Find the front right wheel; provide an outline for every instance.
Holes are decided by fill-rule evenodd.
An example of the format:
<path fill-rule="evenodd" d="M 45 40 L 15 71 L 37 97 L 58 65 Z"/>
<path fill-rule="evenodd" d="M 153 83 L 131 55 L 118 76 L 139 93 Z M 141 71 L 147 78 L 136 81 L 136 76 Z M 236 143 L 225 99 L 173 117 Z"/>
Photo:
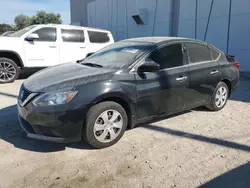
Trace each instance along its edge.
<path fill-rule="evenodd" d="M 111 101 L 105 101 L 107 102 L 102 102 L 92 107 L 87 114 L 85 127 L 83 127 L 83 139 L 87 141 L 87 143 L 88 143 L 95 148 L 103 148 L 108 147 L 118 142 L 123 135 L 127 127 L 128 121 L 127 114 L 123 107 L 119 104 Z"/>
<path fill-rule="evenodd" d="M 209 105 L 207 105 L 207 108 L 213 111 L 218 111 L 224 108 L 227 102 L 229 95 L 229 90 L 227 84 L 223 82 L 219 82 L 219 84 L 218 84 L 212 97 Z"/>

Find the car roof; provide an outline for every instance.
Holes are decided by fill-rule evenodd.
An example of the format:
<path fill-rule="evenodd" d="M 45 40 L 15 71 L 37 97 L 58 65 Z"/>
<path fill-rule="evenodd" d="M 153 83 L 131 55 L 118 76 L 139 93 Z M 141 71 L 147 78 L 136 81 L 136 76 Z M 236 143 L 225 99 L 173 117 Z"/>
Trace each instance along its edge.
<path fill-rule="evenodd" d="M 122 41 L 136 42 L 140 42 L 149 43 L 157 45 L 167 42 L 178 41 L 187 41 L 200 43 L 204 44 L 208 44 L 206 42 L 193 39 L 178 37 L 141 37 L 139 38 L 133 38 L 124 40 Z"/>
<path fill-rule="evenodd" d="M 103 29 L 89 27 L 85 27 L 72 25 L 56 24 L 40 24 L 38 25 L 34 25 L 37 26 L 43 27 L 46 26 L 52 26 L 61 28 L 70 29 L 83 29 L 91 31 L 98 31 L 107 33 L 111 33 L 110 31 Z"/>

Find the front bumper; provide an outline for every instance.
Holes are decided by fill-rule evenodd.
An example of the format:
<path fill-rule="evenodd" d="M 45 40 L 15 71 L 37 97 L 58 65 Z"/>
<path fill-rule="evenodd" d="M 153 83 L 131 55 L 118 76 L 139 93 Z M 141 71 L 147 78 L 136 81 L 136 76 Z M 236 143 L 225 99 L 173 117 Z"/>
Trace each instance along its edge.
<path fill-rule="evenodd" d="M 76 109 L 72 110 L 54 107 L 47 108 L 37 109 L 31 104 L 29 104 L 23 107 L 18 104 L 18 118 L 22 128 L 26 133 L 29 138 L 54 142 L 59 143 L 66 143 L 80 141 L 82 134 L 82 127 L 86 114 L 83 108 Z"/>

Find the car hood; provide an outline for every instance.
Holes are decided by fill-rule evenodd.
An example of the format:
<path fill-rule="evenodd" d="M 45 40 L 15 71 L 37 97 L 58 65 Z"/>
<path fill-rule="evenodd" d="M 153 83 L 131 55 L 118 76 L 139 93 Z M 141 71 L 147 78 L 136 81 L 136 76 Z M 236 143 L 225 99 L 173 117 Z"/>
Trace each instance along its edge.
<path fill-rule="evenodd" d="M 27 79 L 24 83 L 24 87 L 28 90 L 32 92 L 47 92 L 68 88 L 72 88 L 78 85 L 88 84 L 94 82 L 104 80 L 109 78 L 113 75 L 114 71 L 115 70 L 108 69 L 88 67 L 74 62 L 75 63 L 67 63 L 62 65 L 56 66 L 42 70 L 36 73 Z"/>
<path fill-rule="evenodd" d="M 16 46 L 20 46 L 21 45 L 21 41 L 20 38 L 15 37 L 11 37 L 1 36 L 0 39 L 0 50 L 12 50 L 16 48 Z"/>

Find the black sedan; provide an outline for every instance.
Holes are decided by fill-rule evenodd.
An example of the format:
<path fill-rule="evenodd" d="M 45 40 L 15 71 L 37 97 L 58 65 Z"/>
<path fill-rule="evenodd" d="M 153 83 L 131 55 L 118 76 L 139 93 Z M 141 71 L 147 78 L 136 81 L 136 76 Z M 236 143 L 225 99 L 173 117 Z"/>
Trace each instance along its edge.
<path fill-rule="evenodd" d="M 228 98 L 237 87 L 239 83 L 239 63 L 234 61 L 234 56 L 227 56 L 221 51 L 213 46 L 201 41 L 181 38 L 155 37 L 124 40 L 111 45 L 82 61 L 57 66 L 40 71 L 27 79 L 21 87 L 18 102 L 19 120 L 28 137 L 38 139 L 62 143 L 78 141 L 84 139 L 95 148 L 102 148 L 110 146 L 117 142 L 123 135 L 127 128 L 132 128 L 137 124 L 162 116 L 169 115 L 201 106 L 205 106 L 209 109 L 215 111 L 221 110 L 226 104 Z"/>

